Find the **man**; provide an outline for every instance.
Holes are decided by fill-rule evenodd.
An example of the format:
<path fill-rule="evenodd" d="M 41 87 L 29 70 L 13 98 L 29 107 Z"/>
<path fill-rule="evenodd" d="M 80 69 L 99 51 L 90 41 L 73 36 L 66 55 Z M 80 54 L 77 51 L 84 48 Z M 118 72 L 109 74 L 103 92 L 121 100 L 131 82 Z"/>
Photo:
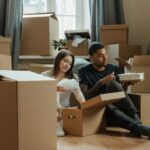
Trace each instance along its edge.
<path fill-rule="evenodd" d="M 89 99 L 102 93 L 116 92 L 120 91 L 124 91 L 122 84 L 119 82 L 118 73 L 122 73 L 120 69 L 117 65 L 107 64 L 107 55 L 106 50 L 102 44 L 98 42 L 94 42 L 90 45 L 89 50 L 89 55 L 91 62 L 91 64 L 85 66 L 80 68 L 78 74 L 80 82 L 81 88 L 84 94 L 86 99 Z M 118 126 L 129 130 L 135 135 L 140 136 L 142 135 L 150 137 L 150 126 L 146 126 L 142 124 L 141 120 L 139 119 L 138 112 L 136 108 L 132 102 L 129 96 L 128 96 L 125 91 L 126 96 L 127 97 L 123 99 L 112 104 L 107 105 L 105 114 L 106 116 L 106 123 L 109 125 Z"/>

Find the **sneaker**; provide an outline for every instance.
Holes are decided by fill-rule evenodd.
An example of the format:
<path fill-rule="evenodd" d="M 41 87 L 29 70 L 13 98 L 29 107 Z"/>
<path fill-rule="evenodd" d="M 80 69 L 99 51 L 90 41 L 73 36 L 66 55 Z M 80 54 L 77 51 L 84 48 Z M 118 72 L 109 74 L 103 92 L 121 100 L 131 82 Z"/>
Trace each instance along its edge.
<path fill-rule="evenodd" d="M 62 123 L 60 121 L 58 122 L 57 123 L 57 135 L 58 137 L 62 137 L 65 136 L 65 133 L 63 129 Z"/>

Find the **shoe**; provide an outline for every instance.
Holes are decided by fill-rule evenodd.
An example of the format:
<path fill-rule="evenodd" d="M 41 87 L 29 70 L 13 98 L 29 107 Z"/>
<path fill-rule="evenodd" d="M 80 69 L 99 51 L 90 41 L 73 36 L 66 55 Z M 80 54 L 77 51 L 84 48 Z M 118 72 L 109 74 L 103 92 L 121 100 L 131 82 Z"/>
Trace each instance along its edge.
<path fill-rule="evenodd" d="M 62 122 L 60 121 L 58 122 L 57 123 L 57 135 L 58 137 L 62 137 L 65 136 L 65 131 L 64 133 Z"/>
<path fill-rule="evenodd" d="M 142 123 L 138 123 L 136 124 L 132 127 L 132 131 L 133 133 L 139 135 L 137 134 L 145 136 L 150 137 L 150 126 L 143 125 Z"/>

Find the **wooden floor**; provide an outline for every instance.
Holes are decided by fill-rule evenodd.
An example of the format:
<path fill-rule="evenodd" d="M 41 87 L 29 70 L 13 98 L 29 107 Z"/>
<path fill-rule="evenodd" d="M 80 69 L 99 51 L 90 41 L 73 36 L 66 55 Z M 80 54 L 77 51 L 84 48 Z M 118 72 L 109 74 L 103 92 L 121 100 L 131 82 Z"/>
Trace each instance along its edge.
<path fill-rule="evenodd" d="M 106 131 L 108 132 L 104 133 L 89 136 L 83 137 L 77 137 L 71 136 L 59 137 L 57 141 L 57 150 L 150 150 L 150 139 L 146 137 L 139 138 L 137 137 L 132 137 L 128 132 L 112 131 Z"/>

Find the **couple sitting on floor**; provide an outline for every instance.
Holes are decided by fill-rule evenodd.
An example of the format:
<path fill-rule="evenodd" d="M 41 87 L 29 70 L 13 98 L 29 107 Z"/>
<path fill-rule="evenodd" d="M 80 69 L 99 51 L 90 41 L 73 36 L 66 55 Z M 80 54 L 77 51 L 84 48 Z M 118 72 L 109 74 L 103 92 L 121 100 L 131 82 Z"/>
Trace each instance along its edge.
<path fill-rule="evenodd" d="M 110 104 L 106 106 L 105 114 L 106 120 L 106 125 L 115 125 L 129 130 L 133 134 L 137 136 L 141 136 L 142 135 L 150 137 L 150 126 L 143 125 L 138 115 L 138 111 L 134 105 L 132 101 L 125 91 L 122 82 L 121 84 L 118 78 L 117 79 L 118 74 L 123 73 L 117 65 L 107 64 L 107 53 L 105 47 L 101 43 L 97 42 L 93 42 L 89 48 L 89 56 L 91 61 L 88 65 L 81 67 L 78 71 L 79 83 L 73 72 L 74 62 L 75 60 L 73 54 L 67 50 L 61 50 L 57 55 L 55 60 L 54 67 L 50 73 L 50 71 L 46 71 L 42 73 L 43 75 L 55 78 L 57 82 L 57 136 L 63 136 L 66 134 L 63 130 L 63 122 L 61 118 L 61 114 L 63 107 L 70 107 L 70 101 L 69 101 L 71 93 L 75 94 L 76 99 L 80 104 L 91 98 L 103 93 L 108 93 L 121 91 L 125 92 L 125 98 L 122 99 L 114 103 Z M 79 85 L 80 82 L 80 87 Z"/>

